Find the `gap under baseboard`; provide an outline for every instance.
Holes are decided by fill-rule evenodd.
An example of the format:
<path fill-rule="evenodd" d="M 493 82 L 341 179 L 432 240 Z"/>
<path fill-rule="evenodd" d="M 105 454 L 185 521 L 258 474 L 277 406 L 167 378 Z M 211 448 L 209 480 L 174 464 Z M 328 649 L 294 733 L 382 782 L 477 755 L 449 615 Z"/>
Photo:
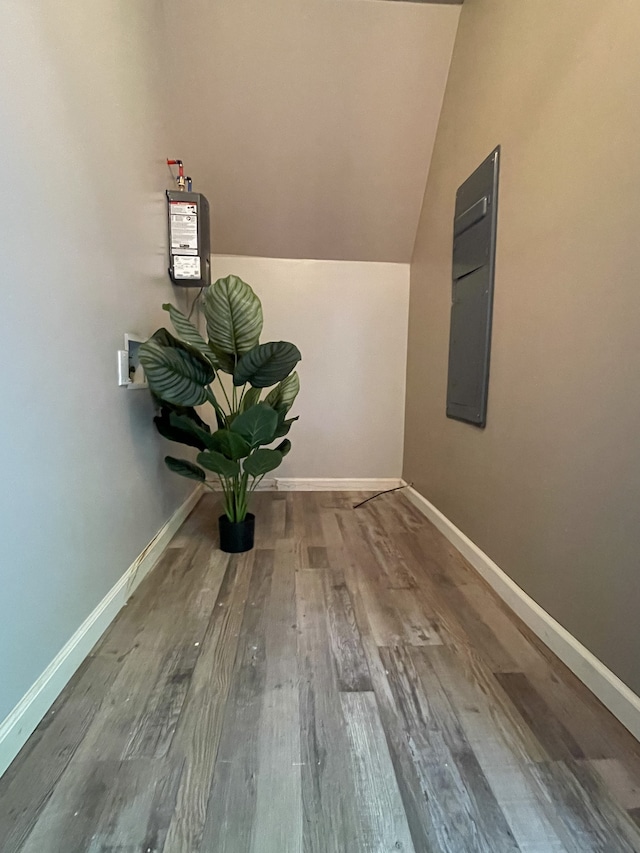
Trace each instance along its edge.
<path fill-rule="evenodd" d="M 562 661 L 635 737 L 640 741 L 640 698 L 601 661 L 524 591 L 485 553 L 428 500 L 409 485 L 403 493 L 443 534 L 472 566 L 491 586 L 500 597 L 558 658 Z"/>

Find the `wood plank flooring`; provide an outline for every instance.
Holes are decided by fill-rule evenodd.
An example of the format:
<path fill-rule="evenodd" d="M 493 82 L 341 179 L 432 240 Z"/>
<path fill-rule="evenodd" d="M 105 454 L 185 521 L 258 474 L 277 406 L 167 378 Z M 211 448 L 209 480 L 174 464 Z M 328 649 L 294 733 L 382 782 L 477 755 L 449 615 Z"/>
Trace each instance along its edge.
<path fill-rule="evenodd" d="M 216 498 L 205 496 L 181 529 L 160 562 L 77 673 L 0 782 L 0 852 L 5 853 L 437 853 L 627 853 L 640 850 L 640 745 L 507 609 L 447 541 L 397 491 L 353 510 L 361 493 L 257 493 L 256 550 L 231 557 L 216 550 Z"/>

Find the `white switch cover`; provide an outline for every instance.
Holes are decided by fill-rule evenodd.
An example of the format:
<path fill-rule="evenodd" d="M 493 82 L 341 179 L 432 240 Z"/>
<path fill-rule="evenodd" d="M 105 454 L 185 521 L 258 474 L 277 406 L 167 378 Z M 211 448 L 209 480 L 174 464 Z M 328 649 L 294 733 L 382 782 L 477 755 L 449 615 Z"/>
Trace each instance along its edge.
<path fill-rule="evenodd" d="M 118 350 L 118 384 L 121 386 L 128 386 L 131 382 L 129 375 L 129 358 L 127 350 Z"/>

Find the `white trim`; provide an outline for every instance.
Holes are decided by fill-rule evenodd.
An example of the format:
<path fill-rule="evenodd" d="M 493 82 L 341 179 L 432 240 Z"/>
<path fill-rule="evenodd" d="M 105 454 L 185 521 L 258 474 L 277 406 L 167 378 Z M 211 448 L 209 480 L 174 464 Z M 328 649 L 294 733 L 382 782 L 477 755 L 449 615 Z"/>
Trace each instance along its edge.
<path fill-rule="evenodd" d="M 398 487 L 404 484 L 400 478 L 364 478 L 356 479 L 328 478 L 278 478 L 274 481 L 278 491 L 381 491 Z"/>
<path fill-rule="evenodd" d="M 510 607 L 529 627 L 600 700 L 636 738 L 640 740 L 640 698 L 595 656 L 525 592 L 486 554 L 429 501 L 413 488 L 409 487 L 404 491 L 408 498 L 446 537 Z"/>
<path fill-rule="evenodd" d="M 395 488 L 404 485 L 404 481 L 399 478 L 361 478 L 357 479 L 333 478 L 279 478 L 264 478 L 257 487 L 257 491 L 372 491 L 382 491 Z M 212 481 L 211 485 L 215 491 L 222 491 L 222 486 L 216 481 Z"/>
<path fill-rule="evenodd" d="M 0 775 L 3 774 L 75 672 L 139 584 L 155 565 L 170 541 L 198 501 L 202 492 L 202 487 L 198 486 L 175 512 L 92 612 L 88 616 L 10 713 L 0 724 Z"/>
<path fill-rule="evenodd" d="M 277 491 L 277 481 L 273 478 L 268 478 L 264 477 L 254 491 Z M 222 485 L 219 479 L 209 480 L 208 484 L 212 491 L 222 493 Z"/>

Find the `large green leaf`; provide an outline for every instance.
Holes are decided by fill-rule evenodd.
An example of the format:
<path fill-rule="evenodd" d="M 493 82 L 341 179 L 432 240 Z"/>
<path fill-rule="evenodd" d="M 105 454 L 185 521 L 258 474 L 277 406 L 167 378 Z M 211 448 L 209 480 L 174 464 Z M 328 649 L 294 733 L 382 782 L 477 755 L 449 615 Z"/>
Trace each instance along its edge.
<path fill-rule="evenodd" d="M 150 340 L 154 341 L 164 347 L 175 348 L 191 354 L 197 359 L 201 360 L 206 369 L 210 369 L 210 360 L 203 355 L 199 350 L 174 335 L 165 328 L 161 327 L 153 333 Z"/>
<path fill-rule="evenodd" d="M 258 343 L 263 323 L 262 307 L 259 299 L 250 286 L 236 276 L 231 275 L 217 281 L 205 291 L 205 314 L 209 339 L 214 349 L 239 357 L 253 348 Z"/>
<path fill-rule="evenodd" d="M 236 356 L 224 352 L 217 347 L 209 344 L 209 348 L 210 356 L 217 369 L 228 374 L 232 375 L 235 369 L 236 361 Z"/>
<path fill-rule="evenodd" d="M 140 346 L 139 351 L 140 361 L 144 368 L 149 385 L 153 392 L 164 401 L 183 406 L 193 406 L 203 404 L 207 399 L 206 387 L 214 378 L 213 368 L 201 356 L 184 346 L 162 345 L 156 339 L 152 338 Z"/>
<path fill-rule="evenodd" d="M 217 451 L 205 451 L 198 454 L 197 459 L 198 463 L 209 470 L 223 477 L 233 477 L 240 473 L 240 467 L 238 462 L 227 458 Z"/>
<path fill-rule="evenodd" d="M 239 434 L 228 429 L 218 429 L 211 437 L 209 448 L 223 454 L 227 458 L 233 460 L 237 460 L 248 456 L 251 451 L 249 443 Z"/>
<path fill-rule="evenodd" d="M 282 341 L 260 344 L 242 356 L 236 367 L 233 378 L 233 383 L 237 386 L 250 382 L 252 386 L 261 388 L 268 387 L 277 383 L 287 377 L 301 358 L 301 354 L 296 346 L 291 343 Z"/>
<path fill-rule="evenodd" d="M 154 332 L 150 339 L 164 347 L 177 349 L 185 353 L 201 363 L 202 368 L 213 381 L 214 375 L 211 368 L 216 366 L 217 357 L 207 345 L 209 352 L 203 353 L 195 347 L 171 334 L 166 328 L 162 327 Z M 190 408 L 189 416 L 192 416 L 193 408 L 181 406 L 182 409 Z M 171 404 L 176 408 L 176 404 Z M 168 401 L 162 401 L 166 404 Z"/>
<path fill-rule="evenodd" d="M 162 327 L 154 332 L 150 339 L 162 346 L 167 347 L 171 347 L 187 349 L 187 345 L 185 344 L 169 332 L 166 328 Z"/>
<path fill-rule="evenodd" d="M 278 422 L 278 412 L 263 404 L 259 404 L 251 407 L 236 417 L 231 426 L 231 430 L 239 434 L 254 448 L 260 445 L 269 443 L 275 439 Z"/>
<path fill-rule="evenodd" d="M 168 312 L 173 325 L 176 331 L 182 340 L 199 351 L 208 358 L 211 352 L 207 343 L 195 327 L 187 317 L 170 303 L 166 303 L 162 305 L 163 310 Z"/>
<path fill-rule="evenodd" d="M 243 466 L 244 471 L 254 478 L 262 476 L 278 467 L 282 463 L 283 456 L 280 451 L 266 448 L 260 448 L 256 450 L 244 461 Z"/>
<path fill-rule="evenodd" d="M 206 477 L 205 472 L 198 466 L 186 460 L 167 456 L 164 461 L 166 465 L 171 471 L 189 479 L 197 480 L 201 482 L 205 481 Z"/>
<path fill-rule="evenodd" d="M 185 415 L 179 415 L 175 413 L 171 413 L 170 418 L 170 425 L 175 428 L 189 433 L 202 442 L 204 446 L 200 449 L 208 448 L 213 450 L 213 437 L 210 431 L 202 428 L 195 422 Z"/>
<path fill-rule="evenodd" d="M 286 413 L 282 410 L 278 412 L 279 417 L 274 439 L 280 438 L 287 435 L 290 430 L 292 424 L 300 418 L 297 416 L 287 420 L 285 417 Z"/>
<path fill-rule="evenodd" d="M 289 453 L 291 449 L 291 441 L 288 439 L 284 439 L 275 449 L 281 453 L 283 457 Z"/>
<path fill-rule="evenodd" d="M 286 413 L 290 410 L 300 389 L 300 384 L 298 374 L 294 371 L 271 390 L 265 399 L 265 403 L 276 409 L 283 409 Z"/>
<path fill-rule="evenodd" d="M 151 395 L 160 410 L 165 409 L 167 419 L 169 413 L 173 412 L 180 415 L 184 415 L 188 417 L 204 430 L 210 432 L 210 426 L 199 415 L 195 408 L 191 407 L 187 407 L 169 403 L 164 401 L 151 391 Z"/>
<path fill-rule="evenodd" d="M 204 436 L 210 437 L 209 433 L 200 429 L 200 427 L 185 416 L 179 416 L 174 413 L 167 407 L 163 407 L 159 416 L 154 417 L 154 422 L 159 433 L 165 438 L 172 441 L 188 445 L 203 451 L 207 445 Z M 186 428 L 182 422 L 182 418 L 190 423 Z M 172 422 L 172 418 L 177 419 L 177 422 Z M 203 437 L 198 433 L 203 432 Z"/>
<path fill-rule="evenodd" d="M 258 404 L 263 389 L 251 387 L 244 393 L 241 404 L 240 409 L 241 412 L 245 411 L 252 406 Z"/>
<path fill-rule="evenodd" d="M 216 369 L 230 374 L 234 371 L 236 358 L 207 343 L 195 327 L 185 315 L 168 302 L 161 307 L 169 313 L 173 325 L 182 340 L 194 349 L 201 353 Z"/>

